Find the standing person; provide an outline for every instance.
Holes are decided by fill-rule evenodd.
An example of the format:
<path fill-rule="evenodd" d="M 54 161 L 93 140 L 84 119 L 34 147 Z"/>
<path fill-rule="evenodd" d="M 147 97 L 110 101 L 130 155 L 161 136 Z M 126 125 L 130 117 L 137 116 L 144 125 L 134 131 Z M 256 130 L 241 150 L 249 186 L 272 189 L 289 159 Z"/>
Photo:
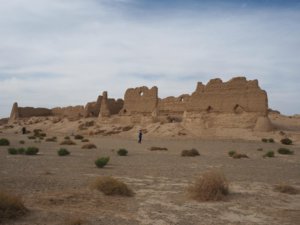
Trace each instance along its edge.
<path fill-rule="evenodd" d="M 138 139 L 138 143 L 142 144 L 141 143 L 142 141 L 142 134 L 143 136 L 142 131 L 143 130 L 139 130 Z"/>

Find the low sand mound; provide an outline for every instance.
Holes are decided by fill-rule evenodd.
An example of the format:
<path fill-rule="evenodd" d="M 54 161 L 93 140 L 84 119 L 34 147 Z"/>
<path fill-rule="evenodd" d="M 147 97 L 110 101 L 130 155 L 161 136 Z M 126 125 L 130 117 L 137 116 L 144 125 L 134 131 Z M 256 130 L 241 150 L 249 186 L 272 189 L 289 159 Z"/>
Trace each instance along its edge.
<path fill-rule="evenodd" d="M 269 118 L 267 117 L 258 117 L 256 124 L 254 128 L 255 131 L 260 131 L 265 132 L 272 131 L 274 128 Z"/>

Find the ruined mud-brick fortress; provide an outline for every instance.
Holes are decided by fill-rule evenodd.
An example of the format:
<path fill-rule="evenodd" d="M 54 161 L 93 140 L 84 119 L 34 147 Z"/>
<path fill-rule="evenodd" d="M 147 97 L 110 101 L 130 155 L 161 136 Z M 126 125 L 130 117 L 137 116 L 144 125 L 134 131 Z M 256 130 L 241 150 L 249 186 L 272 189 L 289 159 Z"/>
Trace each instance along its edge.
<path fill-rule="evenodd" d="M 107 121 L 111 118 L 119 118 L 113 121 L 132 123 L 157 122 L 180 122 L 197 124 L 205 128 L 220 127 L 227 127 L 250 128 L 258 130 L 267 131 L 271 129 L 270 123 L 268 117 L 268 102 L 267 93 L 259 87 L 257 80 L 248 80 L 244 77 L 237 77 L 225 82 L 220 79 L 212 79 L 205 85 L 198 81 L 196 89 L 191 95 L 187 94 L 180 95 L 179 97 L 169 97 L 162 99 L 158 97 L 158 88 L 155 86 L 151 88 L 144 87 L 131 88 L 127 89 L 123 99 L 109 99 L 106 91 L 98 97 L 96 101 L 87 103 L 85 106 L 77 106 L 59 107 L 51 109 L 44 108 L 20 107 L 14 102 L 9 121 L 13 121 L 24 118 L 50 116 L 66 117 L 72 120 L 90 117 L 98 117 L 100 120 Z"/>

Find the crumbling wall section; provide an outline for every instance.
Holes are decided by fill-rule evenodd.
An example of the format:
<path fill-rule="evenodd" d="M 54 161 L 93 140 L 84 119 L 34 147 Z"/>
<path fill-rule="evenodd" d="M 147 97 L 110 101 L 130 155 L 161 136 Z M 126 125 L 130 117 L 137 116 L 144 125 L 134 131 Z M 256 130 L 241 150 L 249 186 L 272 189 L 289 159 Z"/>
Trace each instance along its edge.
<path fill-rule="evenodd" d="M 25 107 L 18 107 L 19 115 L 20 118 L 38 117 L 46 116 L 50 116 L 52 115 L 52 111 L 50 109 L 44 108 Z"/>
<path fill-rule="evenodd" d="M 102 97 L 103 96 L 99 95 L 96 102 L 89 102 L 85 105 L 84 110 L 84 117 L 98 117 L 99 115 L 101 105 Z"/>
<path fill-rule="evenodd" d="M 124 115 L 131 115 L 135 114 L 150 115 L 155 110 L 156 110 L 158 102 L 158 88 L 155 86 L 150 89 L 144 86 L 143 87 L 131 88 L 126 90 L 124 98 L 124 105 L 120 113 Z"/>
<path fill-rule="evenodd" d="M 185 94 L 178 97 L 173 97 L 173 96 L 158 100 L 158 111 L 159 115 L 174 115 L 183 114 L 187 107 L 187 102 L 189 101 L 190 95 Z"/>
<path fill-rule="evenodd" d="M 118 114 L 120 112 L 124 105 L 124 101 L 121 99 L 117 99 L 117 100 L 110 98 L 108 100 L 108 105 L 111 115 Z"/>
<path fill-rule="evenodd" d="M 207 85 L 203 85 L 200 81 L 197 85 L 196 91 L 192 94 L 187 104 L 187 111 L 196 112 L 206 112 L 229 113 L 233 113 L 252 112 L 257 113 L 261 115 L 267 115 L 268 105 L 267 93 L 259 87 L 257 80 L 247 81 L 245 77 L 236 77 L 227 82 L 224 82 L 220 79 L 214 79 L 209 81 Z"/>
<path fill-rule="evenodd" d="M 70 119 L 78 119 L 84 116 L 85 114 L 85 112 L 84 107 L 79 105 L 80 106 L 75 106 L 61 107 L 57 107 L 52 109 L 52 112 L 54 116 L 65 117 L 69 118 Z"/>

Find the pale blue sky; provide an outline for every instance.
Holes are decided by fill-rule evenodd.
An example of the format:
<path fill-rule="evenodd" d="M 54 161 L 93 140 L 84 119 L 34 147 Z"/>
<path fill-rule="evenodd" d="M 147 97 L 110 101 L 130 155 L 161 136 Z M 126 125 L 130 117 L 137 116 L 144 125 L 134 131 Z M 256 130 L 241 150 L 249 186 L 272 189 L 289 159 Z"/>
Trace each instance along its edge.
<path fill-rule="evenodd" d="M 0 0 L 0 118 L 9 116 L 12 104 L 17 101 L 20 106 L 49 107 L 83 104 L 89 101 L 93 101 L 106 89 L 110 97 L 123 98 L 126 88 L 140 86 L 158 86 L 160 97 L 190 93 L 194 91 L 198 81 L 205 83 L 210 79 L 219 77 L 226 81 L 235 76 L 243 75 L 250 79 L 258 79 L 261 87 L 268 92 L 270 107 L 286 114 L 300 113 L 300 76 L 299 72 L 300 58 L 300 10 L 299 1 L 284 1 L 280 0 L 270 1 L 224 1 L 168 0 L 162 1 L 136 0 Z"/>

